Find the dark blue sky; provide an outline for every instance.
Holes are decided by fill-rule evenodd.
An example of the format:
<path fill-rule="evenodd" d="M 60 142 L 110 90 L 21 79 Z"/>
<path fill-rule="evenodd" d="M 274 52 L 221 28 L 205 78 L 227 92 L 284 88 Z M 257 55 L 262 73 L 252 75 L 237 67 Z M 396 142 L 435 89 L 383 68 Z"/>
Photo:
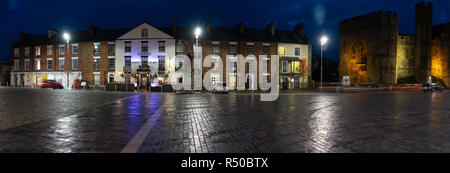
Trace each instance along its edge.
<path fill-rule="evenodd" d="M 210 19 L 213 26 L 235 26 L 242 20 L 246 27 L 263 28 L 273 20 L 277 29 L 292 30 L 295 25 L 300 22 L 304 23 L 307 36 L 313 40 L 313 54 L 319 54 L 320 48 L 318 41 L 320 35 L 325 34 L 329 35 L 330 41 L 325 55 L 338 61 L 339 45 L 339 21 L 351 17 L 374 11 L 383 10 L 393 11 L 399 13 L 399 32 L 403 34 L 411 34 L 415 33 L 414 24 L 414 8 L 416 0 L 301 0 L 189 0 L 163 0 L 159 1 L 151 0 L 73 0 L 2 0 L 1 4 L 0 15 L 3 24 L 0 28 L 0 61 L 10 61 L 11 44 L 19 39 L 19 32 L 26 32 L 34 34 L 46 34 L 49 27 L 59 30 L 77 31 L 86 30 L 92 24 L 100 28 L 114 29 L 119 28 L 132 28 L 144 21 L 156 26 L 171 26 L 173 18 L 177 18 L 177 24 L 185 26 L 190 25 L 197 25 Z M 436 24 L 449 22 L 450 13 L 448 8 L 450 4 L 449 0 L 432 0 L 434 6 L 433 23 Z"/>

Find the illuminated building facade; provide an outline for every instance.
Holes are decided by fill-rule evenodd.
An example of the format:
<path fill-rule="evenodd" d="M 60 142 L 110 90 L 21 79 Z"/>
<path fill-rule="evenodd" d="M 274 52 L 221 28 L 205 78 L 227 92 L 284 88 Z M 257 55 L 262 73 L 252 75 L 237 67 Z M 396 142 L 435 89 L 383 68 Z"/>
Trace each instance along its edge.
<path fill-rule="evenodd" d="M 449 60 L 448 52 L 449 48 L 448 36 L 450 24 L 432 25 L 432 12 L 433 7 L 431 2 L 426 3 L 422 1 L 416 4 L 415 8 L 416 14 L 416 35 L 406 35 L 398 34 L 398 17 L 396 13 L 379 11 L 345 20 L 340 22 L 340 61 L 339 72 L 341 77 L 346 76 L 350 76 L 352 83 L 400 84 L 405 83 L 424 83 L 428 81 L 429 76 L 432 76 L 436 82 L 449 86 L 450 79 L 448 74 L 449 68 L 448 64 Z"/>

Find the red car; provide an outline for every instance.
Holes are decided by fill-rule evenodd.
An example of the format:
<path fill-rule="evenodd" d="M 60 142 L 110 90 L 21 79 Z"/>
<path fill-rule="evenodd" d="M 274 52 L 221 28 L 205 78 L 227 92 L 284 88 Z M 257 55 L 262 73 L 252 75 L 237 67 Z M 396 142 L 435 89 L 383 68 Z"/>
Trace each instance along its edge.
<path fill-rule="evenodd" d="M 60 84 L 57 82 L 53 80 L 48 80 L 44 81 L 41 85 L 41 88 L 48 88 L 59 89 L 63 89 L 64 87 Z"/>

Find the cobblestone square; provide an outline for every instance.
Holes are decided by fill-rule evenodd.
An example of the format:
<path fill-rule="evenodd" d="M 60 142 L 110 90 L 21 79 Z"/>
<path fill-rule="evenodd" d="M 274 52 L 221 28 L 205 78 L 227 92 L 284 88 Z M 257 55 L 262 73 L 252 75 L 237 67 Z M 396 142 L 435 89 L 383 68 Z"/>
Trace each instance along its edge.
<path fill-rule="evenodd" d="M 232 93 L 228 95 L 155 93 L 129 93 L 93 91 L 59 91 L 35 89 L 0 88 L 0 152 L 77 153 L 91 153 L 95 152 L 108 153 L 130 152 L 149 153 L 325 153 L 408 152 L 450 152 L 450 146 L 450 96 L 449 92 L 435 93 L 425 93 L 418 91 L 365 92 L 339 93 L 326 93 L 310 92 L 281 94 L 276 102 L 260 102 L 259 94 L 240 94 Z"/>

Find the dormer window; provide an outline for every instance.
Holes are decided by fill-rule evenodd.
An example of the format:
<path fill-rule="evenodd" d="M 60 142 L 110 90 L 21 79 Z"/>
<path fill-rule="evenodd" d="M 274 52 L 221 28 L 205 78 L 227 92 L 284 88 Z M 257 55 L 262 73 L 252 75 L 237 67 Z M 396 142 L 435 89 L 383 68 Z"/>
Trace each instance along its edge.
<path fill-rule="evenodd" d="M 142 38 L 147 38 L 148 36 L 148 30 L 146 29 L 142 29 L 142 30 L 141 34 Z"/>

